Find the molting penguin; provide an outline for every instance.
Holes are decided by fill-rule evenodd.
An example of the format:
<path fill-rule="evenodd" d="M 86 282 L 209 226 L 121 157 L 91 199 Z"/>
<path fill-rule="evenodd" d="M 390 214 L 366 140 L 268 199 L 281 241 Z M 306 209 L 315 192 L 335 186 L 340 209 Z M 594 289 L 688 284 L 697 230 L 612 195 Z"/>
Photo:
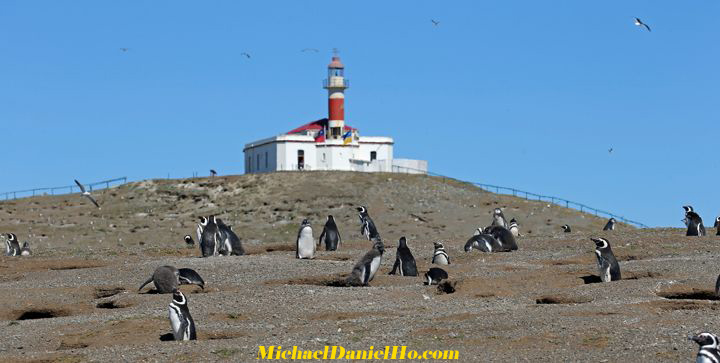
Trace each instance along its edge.
<path fill-rule="evenodd" d="M 501 226 L 505 228 L 508 228 L 508 224 L 506 219 L 501 209 L 499 208 L 495 208 L 493 212 L 493 220 L 491 225 L 494 226 Z"/>
<path fill-rule="evenodd" d="M 378 237 L 373 239 L 374 243 L 373 248 L 362 257 L 356 264 L 347 280 L 347 284 L 354 286 L 367 286 L 377 272 L 382 261 L 382 256 L 384 252 L 384 246 L 382 240 Z"/>
<path fill-rule="evenodd" d="M 696 342 L 699 346 L 699 350 L 696 357 L 696 363 L 716 363 L 720 362 L 720 352 L 718 349 L 718 337 L 713 334 L 709 333 L 702 333 L 698 335 L 693 337 L 693 336 L 688 337 L 688 339 Z"/>
<path fill-rule="evenodd" d="M 500 243 L 496 238 L 489 234 L 481 233 L 475 233 L 466 243 L 464 247 L 465 253 L 475 249 L 479 250 L 483 252 L 495 252 L 508 251 L 508 249 L 504 249 Z"/>
<path fill-rule="evenodd" d="M 687 225 L 687 229 L 686 236 L 706 236 L 706 231 L 701 218 L 697 213 L 692 211 L 686 213 Z"/>
<path fill-rule="evenodd" d="M 204 282 L 200 275 L 195 271 L 191 269 L 185 268 L 178 269 L 173 266 L 166 265 L 156 268 L 152 276 L 139 287 L 138 291 L 151 282 L 153 282 L 158 293 L 170 293 L 178 289 L 178 286 L 184 284 L 194 284 L 199 286 L 204 290 Z"/>
<path fill-rule="evenodd" d="M 442 241 L 437 241 L 439 242 L 434 242 L 434 251 L 432 259 L 432 264 L 446 265 L 450 265 L 450 260 L 448 255 L 445 250 Z"/>
<path fill-rule="evenodd" d="M 356 209 L 359 213 L 359 216 L 361 224 L 361 234 L 365 236 L 368 240 L 372 240 L 373 238 L 378 237 L 379 239 L 379 234 L 375 225 L 371 217 L 369 216 L 367 208 L 363 206 L 361 206 Z"/>
<path fill-rule="evenodd" d="M 327 220 L 325 224 L 322 232 L 318 241 L 318 244 L 325 244 L 325 251 L 336 251 L 341 241 L 340 233 L 332 215 L 328 215 Z"/>
<path fill-rule="evenodd" d="M 217 255 L 219 246 L 218 235 L 218 226 L 213 222 L 214 216 L 207 218 L 201 215 L 197 230 L 197 231 L 200 248 L 203 257 L 207 257 Z"/>
<path fill-rule="evenodd" d="M 14 233 L 8 233 L 6 236 L 6 250 L 5 255 L 8 256 L 19 256 L 21 252 L 21 250 L 17 237 Z"/>
<path fill-rule="evenodd" d="M 714 228 L 715 226 L 717 230 L 716 235 L 720 235 L 720 216 L 716 218 L 714 225 Z"/>
<path fill-rule="evenodd" d="M 312 229 L 308 220 L 304 219 L 299 230 L 296 243 L 296 258 L 301 259 L 313 259 L 315 254 L 316 246 L 313 238 Z"/>
<path fill-rule="evenodd" d="M 519 226 L 515 218 L 514 218 L 510 221 L 508 229 L 514 237 L 519 237 L 520 235 L 519 230 Z"/>
<path fill-rule="evenodd" d="M 194 246 L 195 242 L 191 236 L 189 235 L 185 235 L 184 238 L 185 243 L 189 246 Z"/>
<path fill-rule="evenodd" d="M 21 249 L 20 254 L 22 256 L 29 256 L 31 255 L 31 251 L 28 242 L 24 242 L 24 243 Z"/>
<path fill-rule="evenodd" d="M 616 220 L 615 219 L 611 217 L 606 224 L 603 229 L 603 231 L 610 231 L 615 229 Z"/>
<path fill-rule="evenodd" d="M 194 321 L 189 311 L 187 299 L 182 292 L 176 290 L 173 293 L 173 297 L 172 301 L 169 305 L 169 318 L 175 341 L 196 340 L 196 330 Z"/>
<path fill-rule="evenodd" d="M 222 220 L 213 216 L 213 221 L 217 227 L 218 232 L 218 236 L 217 240 L 221 242 L 218 248 L 218 252 L 223 255 L 232 255 L 237 256 L 244 255 L 245 252 L 242 246 L 240 238 L 236 235 L 231 226 L 226 225 Z"/>
<path fill-rule="evenodd" d="M 595 253 L 597 258 L 598 268 L 602 282 L 616 281 L 621 279 L 621 274 L 619 265 L 613 253 L 608 241 L 606 239 L 598 237 L 599 238 L 590 238 L 595 243 L 596 247 Z"/>
<path fill-rule="evenodd" d="M 413 256 L 407 244 L 406 238 L 404 236 L 399 239 L 399 244 L 397 248 L 396 259 L 395 263 L 392 270 L 389 274 L 394 275 L 398 271 L 401 276 L 417 276 L 418 274 L 415 261 Z"/>
<path fill-rule="evenodd" d="M 429 285 L 434 285 L 439 284 L 442 279 L 448 279 L 448 275 L 446 271 L 440 268 L 433 267 L 429 269 L 429 271 L 425 273 L 424 278 L 424 284 Z"/>
<path fill-rule="evenodd" d="M 510 251 L 517 250 L 518 246 L 514 237 L 510 231 L 503 227 L 499 226 L 490 226 L 485 229 L 484 232 L 493 236 L 501 245 L 503 250 Z"/>
<path fill-rule="evenodd" d="M 684 206 L 683 207 L 683 208 L 685 212 L 685 218 L 682 220 L 686 226 L 686 228 L 689 224 L 689 221 L 687 217 L 687 214 L 690 212 L 694 212 L 694 210 L 692 206 L 688 205 Z"/>
<path fill-rule="evenodd" d="M 571 231 L 571 227 L 567 224 L 566 224 L 562 226 L 563 232 L 566 233 L 570 233 Z"/>

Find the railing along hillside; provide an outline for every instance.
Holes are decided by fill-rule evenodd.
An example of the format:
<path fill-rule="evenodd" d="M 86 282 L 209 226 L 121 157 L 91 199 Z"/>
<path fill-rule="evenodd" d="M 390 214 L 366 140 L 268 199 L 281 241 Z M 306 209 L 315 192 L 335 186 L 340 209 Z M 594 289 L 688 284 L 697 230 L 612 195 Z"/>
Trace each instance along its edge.
<path fill-rule="evenodd" d="M 25 190 L 0 193 L 0 195 L 4 196 L 4 200 L 8 200 L 35 196 L 40 195 L 56 195 L 69 194 L 77 192 L 80 192 L 80 188 L 76 184 L 58 187 L 38 188 Z M 127 183 L 127 177 L 122 177 L 88 184 L 84 184 L 85 188 L 89 191 L 101 189 L 110 188 L 111 184 L 114 186 Z"/>

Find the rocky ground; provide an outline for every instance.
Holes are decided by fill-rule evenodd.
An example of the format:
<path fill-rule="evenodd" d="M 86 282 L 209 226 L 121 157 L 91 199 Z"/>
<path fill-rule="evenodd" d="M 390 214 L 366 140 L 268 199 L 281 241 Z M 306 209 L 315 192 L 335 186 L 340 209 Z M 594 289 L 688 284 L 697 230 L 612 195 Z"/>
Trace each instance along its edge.
<path fill-rule="evenodd" d="M 602 232 L 603 219 L 545 203 L 492 194 L 456 181 L 415 175 L 320 172 L 304 172 L 172 180 L 155 180 L 129 184 L 95 193 L 103 208 L 98 210 L 79 195 L 43 196 L 0 203 L 0 233 L 13 232 L 32 245 L 33 257 L 0 257 L 0 324 L 3 334 L 0 350 L 1 361 L 255 361 L 260 344 L 318 350 L 327 345 L 340 345 L 347 349 L 382 349 L 387 345 L 405 345 L 412 350 L 458 350 L 461 361 L 691 361 L 698 348 L 686 335 L 704 330 L 720 333 L 719 303 L 714 295 L 719 237 L 685 237 L 682 229 L 636 229 L 622 224 L 613 232 Z M 157 266 L 166 264 L 196 269 L 207 282 L 206 289 L 183 285 L 198 331 L 197 342 L 163 341 L 170 329 L 166 310 L 172 296 L 136 291 Z M 430 267 L 433 240 L 444 240 L 453 265 L 446 268 L 456 289 L 451 293 L 423 285 L 420 277 L 389 276 L 399 236 L 406 236 L 422 273 Z M 181 238 L 194 232 L 198 215 L 220 215 L 242 237 L 248 256 L 199 258 L 199 248 L 187 248 Z M 349 273 L 354 263 L 372 246 L 361 238 L 355 206 L 367 205 L 387 247 L 380 271 L 369 287 L 335 287 L 333 283 Z M 516 217 L 521 224 L 520 250 L 506 254 L 463 253 L 463 245 L 475 228 L 489 224 L 493 207 L 501 207 L 508 218 Z M 310 218 L 318 238 L 327 213 L 335 216 L 344 240 L 338 252 L 320 251 L 314 260 L 295 260 L 294 243 L 300 221 Z M 608 237 L 620 262 L 624 280 L 598 284 L 591 235 Z M 571 224 L 574 233 L 561 233 L 561 224 Z"/>

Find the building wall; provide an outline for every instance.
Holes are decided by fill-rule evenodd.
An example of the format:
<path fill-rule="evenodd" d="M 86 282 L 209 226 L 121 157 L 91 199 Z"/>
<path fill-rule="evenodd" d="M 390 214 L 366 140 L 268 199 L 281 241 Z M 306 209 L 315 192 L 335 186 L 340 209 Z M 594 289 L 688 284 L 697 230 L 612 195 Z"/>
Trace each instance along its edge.
<path fill-rule="evenodd" d="M 304 155 L 304 170 L 317 170 L 317 162 L 316 147 L 314 142 L 295 142 L 289 141 L 287 142 L 278 143 L 278 170 L 298 170 L 298 151 L 303 149 Z"/>
<path fill-rule="evenodd" d="M 245 172 L 248 173 L 252 173 L 269 172 L 277 170 L 277 163 L 278 159 L 276 143 L 267 143 L 246 150 L 244 154 Z"/>
<path fill-rule="evenodd" d="M 428 167 L 428 163 L 426 160 L 404 159 L 394 159 L 392 163 L 392 171 L 400 173 L 423 174 L 427 174 Z"/>

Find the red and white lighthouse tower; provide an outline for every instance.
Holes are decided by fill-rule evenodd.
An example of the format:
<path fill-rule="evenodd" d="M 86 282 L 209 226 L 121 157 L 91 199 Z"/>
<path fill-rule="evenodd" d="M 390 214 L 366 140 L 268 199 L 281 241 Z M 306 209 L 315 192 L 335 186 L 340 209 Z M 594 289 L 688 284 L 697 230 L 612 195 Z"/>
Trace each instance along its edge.
<path fill-rule="evenodd" d="M 336 50 L 331 62 L 328 66 L 328 78 L 324 80 L 324 88 L 328 90 L 328 110 L 329 108 L 328 123 L 329 133 L 328 138 L 333 139 L 338 139 L 342 137 L 344 129 L 344 90 L 349 88 L 349 82 L 344 77 L 344 67 L 340 60 Z"/>

